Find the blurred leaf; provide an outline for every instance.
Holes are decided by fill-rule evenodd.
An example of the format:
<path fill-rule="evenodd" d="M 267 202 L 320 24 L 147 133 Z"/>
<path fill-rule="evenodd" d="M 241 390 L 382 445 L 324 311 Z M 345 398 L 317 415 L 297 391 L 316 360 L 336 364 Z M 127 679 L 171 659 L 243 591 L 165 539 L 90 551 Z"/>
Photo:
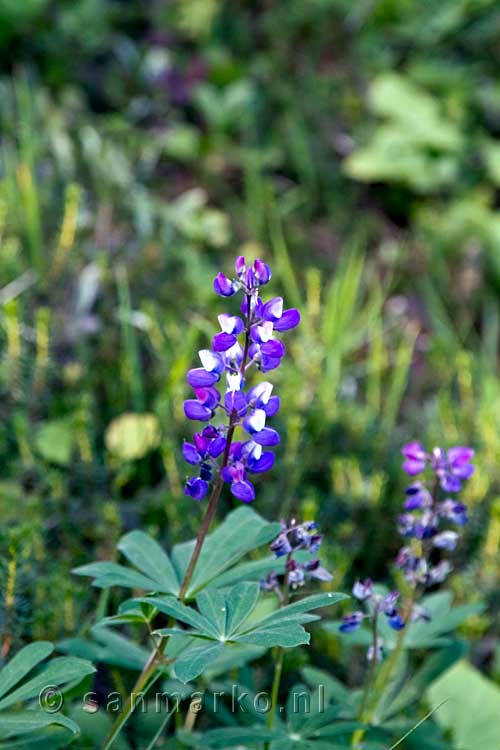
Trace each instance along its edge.
<path fill-rule="evenodd" d="M 431 685 L 426 694 L 431 706 L 435 708 L 443 703 L 436 711 L 434 718 L 442 727 L 450 732 L 457 747 L 464 748 L 493 748 L 497 745 L 500 734 L 500 688 L 484 677 L 466 661 L 460 661 Z"/>
<path fill-rule="evenodd" d="M 159 445 L 160 439 L 160 427 L 157 417 L 153 414 L 142 414 L 126 413 L 113 420 L 106 430 L 105 439 L 107 449 L 116 457 L 124 461 L 136 460 L 141 458 Z"/>

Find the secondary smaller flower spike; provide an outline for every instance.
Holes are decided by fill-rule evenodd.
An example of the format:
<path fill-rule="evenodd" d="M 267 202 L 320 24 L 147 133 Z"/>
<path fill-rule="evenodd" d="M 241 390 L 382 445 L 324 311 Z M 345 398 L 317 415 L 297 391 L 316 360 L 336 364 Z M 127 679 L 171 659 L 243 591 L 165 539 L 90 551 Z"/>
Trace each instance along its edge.
<path fill-rule="evenodd" d="M 332 576 L 321 564 L 320 560 L 316 558 L 302 562 L 294 558 L 295 554 L 302 550 L 308 551 L 313 557 L 318 552 L 321 545 L 322 538 L 317 529 L 317 525 L 314 521 L 298 523 L 293 518 L 289 523 L 283 520 L 281 522 L 281 531 L 271 544 L 270 548 L 277 558 L 286 557 L 285 568 L 285 574 L 289 586 L 293 589 L 303 586 L 307 580 L 314 579 L 326 582 L 331 580 Z M 282 591 L 276 574 L 273 570 L 267 578 L 261 581 L 261 588 L 266 591 L 273 590 L 282 598 Z"/>
<path fill-rule="evenodd" d="M 398 530 L 405 540 L 405 545 L 398 554 L 396 564 L 403 572 L 408 582 L 413 586 L 430 586 L 443 582 L 453 568 L 447 559 L 436 560 L 436 556 L 454 550 L 459 540 L 460 530 L 468 521 L 467 506 L 451 497 L 442 497 L 442 493 L 458 493 L 462 488 L 463 483 L 473 475 L 475 469 L 471 462 L 475 452 L 470 448 L 462 446 L 453 447 L 447 450 L 438 447 L 429 452 L 419 443 L 414 441 L 405 445 L 402 450 L 405 460 L 402 468 L 411 476 L 422 475 L 419 481 L 413 482 L 405 491 L 404 512 L 398 518 Z M 424 473 L 428 470 L 432 477 L 432 491 L 426 486 Z M 456 529 L 446 528 L 451 523 Z"/>

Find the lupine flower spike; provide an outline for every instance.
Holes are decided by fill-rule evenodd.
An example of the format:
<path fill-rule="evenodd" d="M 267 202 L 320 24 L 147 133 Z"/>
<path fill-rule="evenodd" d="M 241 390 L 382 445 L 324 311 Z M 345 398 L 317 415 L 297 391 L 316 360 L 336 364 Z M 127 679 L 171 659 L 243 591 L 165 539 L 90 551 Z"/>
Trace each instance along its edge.
<path fill-rule="evenodd" d="M 246 391 L 248 373 L 252 367 L 264 373 L 277 368 L 286 352 L 285 345 L 274 335 L 299 325 L 300 315 L 297 309 L 283 310 L 283 299 L 279 296 L 264 302 L 260 296 L 261 288 L 270 281 L 272 274 L 268 265 L 259 259 L 248 267 L 243 256 L 236 258 L 234 279 L 219 273 L 214 280 L 214 292 L 227 299 L 241 292 L 243 298 L 239 309 L 242 315 L 223 313 L 218 316 L 221 331 L 213 337 L 211 349 L 204 349 L 199 352 L 201 367 L 188 371 L 187 380 L 194 392 L 194 397 L 184 401 L 184 412 L 188 419 L 209 423 L 202 431 L 194 435 L 193 443 L 184 443 L 183 454 L 186 461 L 199 469 L 199 473 L 186 481 L 184 493 L 199 501 L 207 495 L 211 482 L 220 473 L 223 480 L 229 484 L 233 496 L 244 502 L 252 502 L 255 496 L 255 490 L 249 476 L 269 471 L 274 463 L 274 454 L 267 449 L 280 443 L 279 433 L 267 424 L 267 420 L 276 414 L 280 407 L 280 398 L 273 394 L 273 384 L 263 380 Z M 232 442 L 233 432 L 239 427 L 243 438 Z M 219 414 L 227 417 L 224 423 L 213 424 Z"/>
<path fill-rule="evenodd" d="M 315 557 L 320 548 L 322 537 L 318 532 L 316 523 L 312 521 L 299 524 L 294 519 L 289 523 L 281 521 L 281 531 L 269 547 L 278 559 L 286 556 L 285 571 L 288 585 L 293 589 L 303 586 L 309 578 L 324 581 L 330 581 L 333 577 L 321 564 L 319 559 L 315 558 L 301 563 L 293 557 L 299 550 L 305 550 Z M 282 599 L 282 593 L 279 578 L 273 570 L 260 584 L 262 589 L 268 591 L 274 590 Z"/>
<path fill-rule="evenodd" d="M 412 586 L 428 587 L 443 582 L 453 568 L 446 558 L 435 560 L 441 553 L 454 550 L 459 539 L 459 530 L 468 522 L 467 507 L 454 497 L 447 497 L 445 493 L 458 493 L 462 488 L 463 482 L 470 478 L 475 471 L 471 462 L 474 452 L 470 447 L 457 446 L 446 451 L 438 447 L 428 453 L 419 442 L 410 442 L 402 448 L 404 458 L 403 469 L 413 478 L 429 470 L 432 478 L 432 492 L 427 488 L 424 477 L 407 487 L 403 514 L 399 517 L 398 530 L 408 543 L 399 552 L 396 563 Z"/>

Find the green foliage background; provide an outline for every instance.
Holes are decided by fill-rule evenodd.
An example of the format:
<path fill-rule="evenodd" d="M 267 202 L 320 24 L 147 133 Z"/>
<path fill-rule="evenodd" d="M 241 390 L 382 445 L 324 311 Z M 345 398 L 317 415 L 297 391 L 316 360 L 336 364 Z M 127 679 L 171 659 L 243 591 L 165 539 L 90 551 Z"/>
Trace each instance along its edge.
<path fill-rule="evenodd" d="M 366 573 L 385 581 L 397 544 L 394 521 L 404 488 L 399 452 L 401 443 L 415 437 L 432 445 L 471 444 L 477 452 L 477 471 L 463 497 L 472 507 L 472 520 L 457 559 L 453 587 L 458 601 L 484 598 L 490 609 L 466 626 L 477 665 L 498 677 L 498 555 L 500 540 L 500 388 L 498 377 L 500 258 L 500 84 L 498 80 L 500 9 L 494 0 L 397 1 L 293 0 L 262 3 L 201 0 L 149 3 L 95 0 L 0 2 L 0 111 L 2 135 L 0 177 L 0 449 L 2 470 L 0 482 L 0 649 L 4 655 L 33 638 L 54 639 L 88 631 L 96 604 L 103 615 L 112 607 L 107 594 L 96 595 L 68 573 L 76 565 L 113 556 L 117 539 L 127 530 L 141 527 L 167 545 L 195 532 L 203 509 L 181 495 L 186 472 L 179 446 L 191 430 L 182 413 L 186 371 L 212 335 L 221 302 L 212 292 L 211 279 L 218 269 L 229 271 L 235 254 L 264 257 L 274 267 L 273 291 L 304 312 L 301 329 L 288 337 L 289 357 L 276 379 L 283 406 L 278 421 L 283 438 L 274 472 L 259 485 L 256 509 L 271 521 L 289 514 L 317 518 L 325 534 L 325 556 L 339 591 Z M 334 637 L 319 645 L 334 654 L 338 646 Z"/>

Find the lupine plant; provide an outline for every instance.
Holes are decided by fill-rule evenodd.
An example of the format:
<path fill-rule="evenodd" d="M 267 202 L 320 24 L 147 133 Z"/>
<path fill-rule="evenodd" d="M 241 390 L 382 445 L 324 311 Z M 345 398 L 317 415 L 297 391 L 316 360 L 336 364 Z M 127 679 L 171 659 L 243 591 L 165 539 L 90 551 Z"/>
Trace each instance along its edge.
<path fill-rule="evenodd" d="M 33 698 L 49 679 L 74 689 L 86 677 L 83 711 L 52 716 L 52 703 L 42 704 L 28 716 L 0 718 L 0 739 L 16 737 L 16 747 L 27 747 L 19 738 L 28 731 L 36 747 L 121 748 L 196 748 L 280 750 L 381 750 L 385 748 L 450 748 L 438 724 L 420 711 L 421 693 L 464 653 L 461 642 L 449 636 L 470 614 L 480 611 L 480 605 L 451 606 L 451 594 L 438 590 L 452 570 L 449 558 L 467 521 L 467 507 L 457 499 L 463 483 L 473 474 L 472 449 L 460 447 L 427 451 L 416 441 L 404 446 L 404 469 L 412 478 L 396 528 L 405 541 L 393 565 L 401 593 L 367 579 L 355 583 L 351 595 L 359 604 L 339 621 L 326 623 L 315 633 L 333 635 L 347 649 L 359 646 L 366 650 L 362 688 L 344 685 L 332 671 L 310 666 L 301 668 L 301 683 L 294 684 L 297 666 L 286 673 L 288 652 L 311 641 L 305 626 L 319 620 L 326 608 L 349 597 L 330 590 L 333 575 L 319 558 L 322 536 L 314 519 L 265 520 L 249 505 L 256 501 L 258 477 L 273 468 L 280 435 L 270 422 L 281 407 L 270 378 L 287 352 L 280 336 L 300 323 L 299 310 L 285 308 L 282 297 L 261 298 L 272 276 L 270 266 L 258 259 L 249 265 L 239 256 L 232 277 L 219 272 L 212 287 L 229 305 L 217 318 L 221 329 L 199 354 L 200 365 L 188 371 L 186 380 L 193 393 L 184 402 L 185 418 L 201 425 L 181 448 L 188 467 L 182 501 L 203 513 L 196 539 L 176 544 L 169 553 L 143 531 L 135 530 L 122 537 L 117 548 L 130 564 L 98 562 L 75 569 L 78 575 L 91 576 L 97 588 L 126 587 L 134 593 L 112 614 L 107 614 L 108 598 L 101 599 L 99 616 L 88 637 L 70 639 L 58 645 L 67 654 L 17 689 L 16 685 L 51 652 L 49 644 L 27 647 L 0 674 L 0 708 Z M 118 711 L 110 709 L 100 691 L 88 681 L 95 668 L 83 655 L 101 666 L 121 667 Z M 215 522 L 224 488 L 237 507 Z M 138 706 L 149 706 L 154 717 L 143 727 Z M 210 706 L 196 725 L 200 702 L 210 698 Z M 419 666 L 413 669 L 412 650 L 419 651 Z M 167 697 L 167 708 L 159 711 L 158 696 Z M 81 739 L 69 739 L 68 734 L 78 732 L 78 722 L 82 728 Z M 171 690 L 177 696 L 174 708 L 168 702 Z M 105 706 L 99 722 L 91 716 Z M 130 639 L 139 627 L 139 644 Z M 320 587 L 319 593 L 309 593 L 312 585 Z M 423 660 L 426 650 L 438 651 Z M 151 689 L 161 681 L 159 694 Z"/>

